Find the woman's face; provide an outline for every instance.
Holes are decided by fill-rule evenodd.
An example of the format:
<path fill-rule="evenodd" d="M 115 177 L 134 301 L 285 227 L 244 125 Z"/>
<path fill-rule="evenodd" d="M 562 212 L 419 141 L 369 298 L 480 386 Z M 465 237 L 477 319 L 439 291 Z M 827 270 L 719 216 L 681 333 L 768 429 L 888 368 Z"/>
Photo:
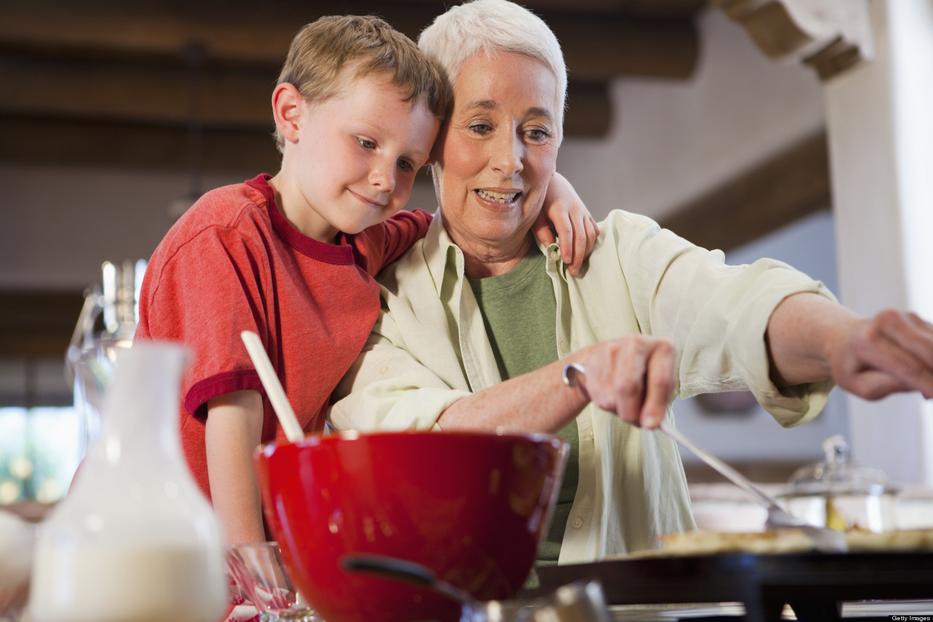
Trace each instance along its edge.
<path fill-rule="evenodd" d="M 523 54 L 500 52 L 492 56 L 480 53 L 465 61 L 454 85 L 454 109 L 444 129 L 437 159 L 440 201 L 446 226 L 454 242 L 466 252 L 480 256 L 524 247 L 527 234 L 541 209 L 548 184 L 554 172 L 560 139 L 560 129 L 557 125 L 560 97 L 555 76 L 544 63 Z"/>

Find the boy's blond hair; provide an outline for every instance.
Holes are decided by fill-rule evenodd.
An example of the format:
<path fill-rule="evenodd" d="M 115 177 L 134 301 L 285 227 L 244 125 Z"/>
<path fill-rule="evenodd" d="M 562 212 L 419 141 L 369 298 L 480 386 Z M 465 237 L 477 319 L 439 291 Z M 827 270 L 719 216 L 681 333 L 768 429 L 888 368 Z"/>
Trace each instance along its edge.
<path fill-rule="evenodd" d="M 421 52 L 414 42 L 381 19 L 373 16 L 326 16 L 304 26 L 293 40 L 276 84 L 289 83 L 295 86 L 309 103 L 323 101 L 337 94 L 348 81 L 374 74 L 386 74 L 394 85 L 407 90 L 406 101 L 413 101 L 423 97 L 430 111 L 441 120 L 445 117 L 452 102 L 452 90 L 445 73 L 438 63 Z M 274 142 L 281 153 L 284 146 L 284 140 L 276 129 Z M 351 64 L 355 65 L 353 72 L 348 74 L 342 72 Z"/>

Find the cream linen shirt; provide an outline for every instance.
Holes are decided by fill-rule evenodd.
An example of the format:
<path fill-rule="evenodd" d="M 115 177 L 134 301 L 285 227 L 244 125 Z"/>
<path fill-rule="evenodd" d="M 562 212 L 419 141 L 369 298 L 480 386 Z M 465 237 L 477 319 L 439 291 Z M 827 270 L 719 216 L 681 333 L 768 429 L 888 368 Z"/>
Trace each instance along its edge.
<path fill-rule="evenodd" d="M 824 406 L 831 384 L 811 385 L 783 394 L 771 383 L 764 337 L 770 313 L 782 299 L 795 292 L 813 292 L 832 297 L 822 285 L 780 262 L 764 259 L 745 266 L 725 266 L 723 253 L 696 247 L 645 217 L 616 210 L 600 226 L 600 236 L 582 277 L 567 275 L 556 244 L 542 249 L 555 294 L 557 350 L 560 357 L 595 343 L 637 333 L 671 338 L 676 348 L 676 396 L 685 397 L 700 393 L 751 388 L 760 403 L 783 425 L 790 426 L 814 418 Z M 330 420 L 337 429 L 376 430 L 433 429 L 445 408 L 462 397 L 501 382 L 480 311 L 464 273 L 464 255 L 450 240 L 440 216 L 435 217 L 425 238 L 381 274 L 383 312 L 361 357 L 338 388 Z M 657 535 L 693 528 L 684 471 L 678 450 L 669 437 L 625 424 L 616 416 L 590 404 L 576 419 L 579 433 L 579 482 L 562 543 L 559 563 L 578 562 L 657 546 Z"/>

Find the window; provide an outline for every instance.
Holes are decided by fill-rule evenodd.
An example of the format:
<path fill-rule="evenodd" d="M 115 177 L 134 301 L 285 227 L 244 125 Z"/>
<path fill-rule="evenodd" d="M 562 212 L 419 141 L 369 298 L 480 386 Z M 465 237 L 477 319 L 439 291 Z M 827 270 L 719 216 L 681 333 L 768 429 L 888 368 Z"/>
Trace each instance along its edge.
<path fill-rule="evenodd" d="M 59 500 L 67 491 L 83 452 L 82 433 L 79 418 L 72 407 L 0 407 L 0 504 L 8 504 L 21 501 L 53 502 Z"/>
<path fill-rule="evenodd" d="M 66 493 L 78 464 L 85 450 L 84 444 L 85 434 L 82 420 L 71 405 L 72 399 L 71 390 L 65 379 L 62 356 L 24 358 L 0 358 L 0 506 L 25 501 L 55 502 Z"/>

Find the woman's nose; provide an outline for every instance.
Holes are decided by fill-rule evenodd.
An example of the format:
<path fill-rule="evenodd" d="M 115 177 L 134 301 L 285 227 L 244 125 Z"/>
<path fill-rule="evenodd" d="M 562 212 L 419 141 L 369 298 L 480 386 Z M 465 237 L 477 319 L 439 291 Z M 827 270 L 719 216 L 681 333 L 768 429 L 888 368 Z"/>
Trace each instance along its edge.
<path fill-rule="evenodd" d="M 491 160 L 493 169 L 507 179 L 523 171 L 524 144 L 514 135 L 503 133 L 497 140 L 493 141 L 492 147 L 494 151 Z"/>

